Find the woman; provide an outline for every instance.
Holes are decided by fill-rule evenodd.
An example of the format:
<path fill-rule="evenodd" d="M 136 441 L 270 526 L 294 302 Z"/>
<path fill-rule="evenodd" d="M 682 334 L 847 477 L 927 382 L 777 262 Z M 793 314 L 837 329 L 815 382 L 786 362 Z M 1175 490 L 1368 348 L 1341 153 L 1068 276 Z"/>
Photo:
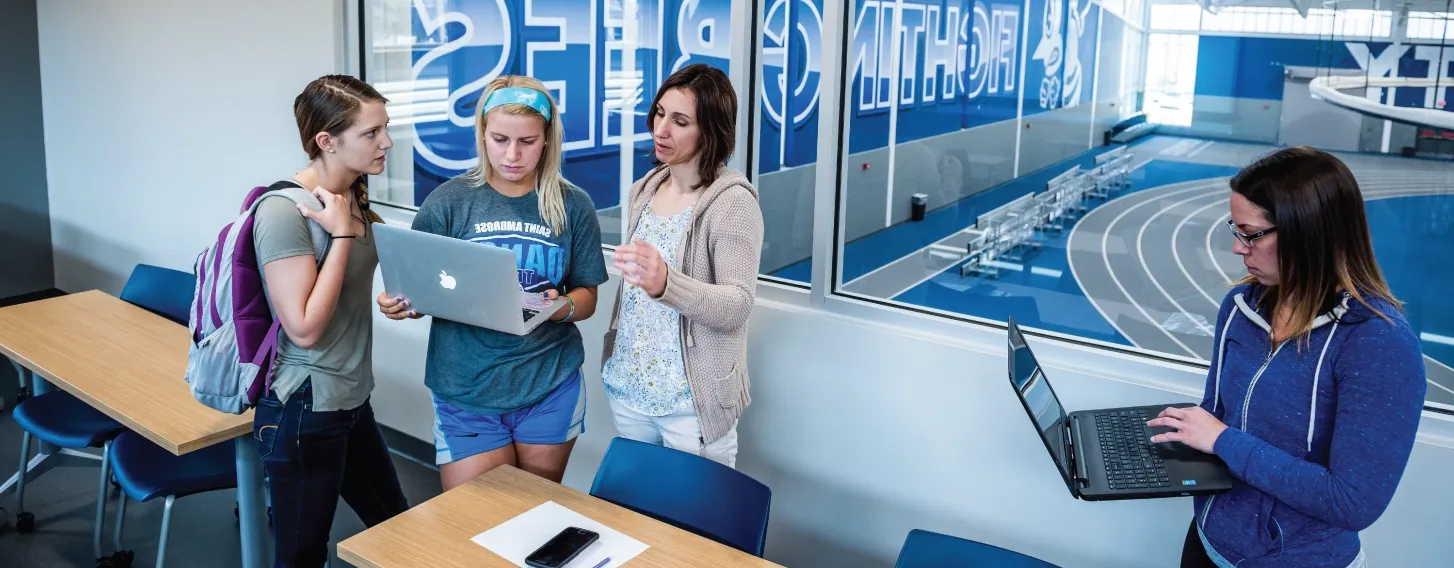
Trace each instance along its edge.
<path fill-rule="evenodd" d="M 381 221 L 369 210 L 364 175 L 383 173 L 385 157 L 392 143 L 387 131 L 386 99 L 369 85 L 351 76 L 329 75 L 311 82 L 295 100 L 294 112 L 309 165 L 290 179 L 299 186 L 311 189 L 324 205 L 319 213 L 284 198 L 267 198 L 257 207 L 253 237 L 267 297 L 284 333 L 278 340 L 273 384 L 256 407 L 254 433 L 269 482 L 276 548 L 275 567 L 323 566 L 328 556 L 328 541 L 339 496 L 371 527 L 407 510 L 407 504 L 368 399 L 374 386 L 371 357 L 372 321 L 370 302 L 377 259 L 370 224 Z M 316 264 L 308 221 L 318 222 L 333 238 L 323 265 Z"/>
<path fill-rule="evenodd" d="M 1367 565 L 1357 534 L 1378 519 L 1390 502 L 1411 452 L 1427 387 L 1419 341 L 1387 286 L 1375 260 L 1359 186 L 1345 165 L 1331 155 L 1301 146 L 1279 150 L 1249 165 L 1231 180 L 1230 230 L 1235 234 L 1234 252 L 1243 257 L 1248 273 L 1226 297 L 1220 311 L 1206 393 L 1200 407 L 1166 410 L 1147 424 L 1175 430 L 1151 437 L 1152 443 L 1177 442 L 1222 458 L 1237 481 L 1225 494 L 1196 498 L 1195 516 L 1184 545 L 1182 565 L 1230 567 L 1359 567 Z"/>
<path fill-rule="evenodd" d="M 736 101 L 731 83 L 721 70 L 697 63 L 672 74 L 659 89 L 647 118 L 655 146 L 655 168 L 633 186 L 628 205 L 632 241 L 616 249 L 612 263 L 624 276 L 604 348 L 603 378 L 617 428 L 624 437 L 694 453 L 735 467 L 738 419 L 750 401 L 746 357 L 746 326 L 753 307 L 764 227 L 755 189 L 742 173 L 724 167 L 735 146 Z"/>
<path fill-rule="evenodd" d="M 521 290 L 542 294 L 545 300 L 565 299 L 563 306 L 546 322 L 522 337 L 442 319 L 433 319 L 424 380 L 434 395 L 436 457 L 445 491 L 500 466 L 508 464 L 559 483 L 576 437 L 584 431 L 585 394 L 580 376 L 585 352 L 576 323 L 591 318 L 596 308 L 598 286 L 607 280 L 596 208 L 587 193 L 565 181 L 560 173 L 563 131 L 556 105 L 541 82 L 524 76 L 502 76 L 490 82 L 482 96 L 476 120 L 479 165 L 468 173 L 443 183 L 426 198 L 413 222 L 413 229 L 515 250 Z M 411 309 L 407 299 L 378 296 L 379 309 L 393 320 L 422 316 Z"/>

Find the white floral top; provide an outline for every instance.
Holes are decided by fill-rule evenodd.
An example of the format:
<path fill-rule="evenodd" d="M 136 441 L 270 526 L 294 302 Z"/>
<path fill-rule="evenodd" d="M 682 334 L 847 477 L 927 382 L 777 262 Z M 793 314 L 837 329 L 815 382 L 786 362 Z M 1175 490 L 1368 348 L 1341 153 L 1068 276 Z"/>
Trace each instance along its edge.
<path fill-rule="evenodd" d="M 623 294 L 614 352 L 603 368 L 603 379 L 607 394 L 630 409 L 648 416 L 664 416 L 692 409 L 693 403 L 681 347 L 681 321 L 677 311 L 652 299 L 639 287 L 622 283 L 626 288 Z M 680 261 L 676 258 L 681 239 L 691 219 L 692 206 L 670 218 L 657 217 L 648 205 L 638 222 L 632 239 L 645 241 L 657 249 L 668 266 L 677 267 Z"/>

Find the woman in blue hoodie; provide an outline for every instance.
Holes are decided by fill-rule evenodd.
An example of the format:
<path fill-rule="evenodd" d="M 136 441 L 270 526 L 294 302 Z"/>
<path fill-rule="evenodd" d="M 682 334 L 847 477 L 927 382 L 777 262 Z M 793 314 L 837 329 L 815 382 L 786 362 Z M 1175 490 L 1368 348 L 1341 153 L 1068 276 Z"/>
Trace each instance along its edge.
<path fill-rule="evenodd" d="M 1148 424 L 1177 430 L 1151 438 L 1152 443 L 1179 442 L 1222 458 L 1237 481 L 1229 492 L 1195 499 L 1195 515 L 1184 546 L 1182 566 L 1250 567 L 1366 567 L 1358 533 L 1379 518 L 1391 500 L 1409 458 L 1426 393 L 1425 373 L 1418 339 L 1389 290 L 1374 257 L 1360 189 L 1350 171 L 1337 158 L 1309 147 L 1281 149 L 1247 166 L 1232 179 L 1229 228 L 1235 236 L 1233 251 L 1243 257 L 1248 272 L 1221 304 L 1206 392 L 1200 407 L 1165 410 Z"/>

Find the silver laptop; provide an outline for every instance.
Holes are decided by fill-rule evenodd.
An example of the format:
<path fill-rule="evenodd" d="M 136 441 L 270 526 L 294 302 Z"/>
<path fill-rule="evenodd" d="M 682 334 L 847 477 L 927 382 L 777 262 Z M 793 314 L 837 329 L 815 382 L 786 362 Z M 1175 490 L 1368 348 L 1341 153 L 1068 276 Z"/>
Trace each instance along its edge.
<path fill-rule="evenodd" d="M 375 225 L 377 249 L 386 292 L 392 296 L 404 296 L 418 313 L 516 335 L 528 334 L 555 313 L 565 301 L 560 299 L 548 303 L 537 293 L 523 292 L 519 280 L 515 255 L 512 250 L 380 223 Z"/>

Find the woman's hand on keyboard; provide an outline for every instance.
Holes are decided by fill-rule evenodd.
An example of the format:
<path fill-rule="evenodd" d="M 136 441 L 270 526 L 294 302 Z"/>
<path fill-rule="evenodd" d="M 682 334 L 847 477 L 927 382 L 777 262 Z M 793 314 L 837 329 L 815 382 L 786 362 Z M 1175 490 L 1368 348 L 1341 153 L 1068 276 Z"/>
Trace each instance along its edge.
<path fill-rule="evenodd" d="M 1187 408 L 1167 408 L 1160 413 L 1157 418 L 1150 420 L 1147 425 L 1153 427 L 1169 427 L 1177 431 L 1152 436 L 1150 440 L 1153 443 L 1180 442 L 1194 449 L 1211 454 L 1218 438 L 1227 428 L 1225 424 L 1199 406 Z"/>

